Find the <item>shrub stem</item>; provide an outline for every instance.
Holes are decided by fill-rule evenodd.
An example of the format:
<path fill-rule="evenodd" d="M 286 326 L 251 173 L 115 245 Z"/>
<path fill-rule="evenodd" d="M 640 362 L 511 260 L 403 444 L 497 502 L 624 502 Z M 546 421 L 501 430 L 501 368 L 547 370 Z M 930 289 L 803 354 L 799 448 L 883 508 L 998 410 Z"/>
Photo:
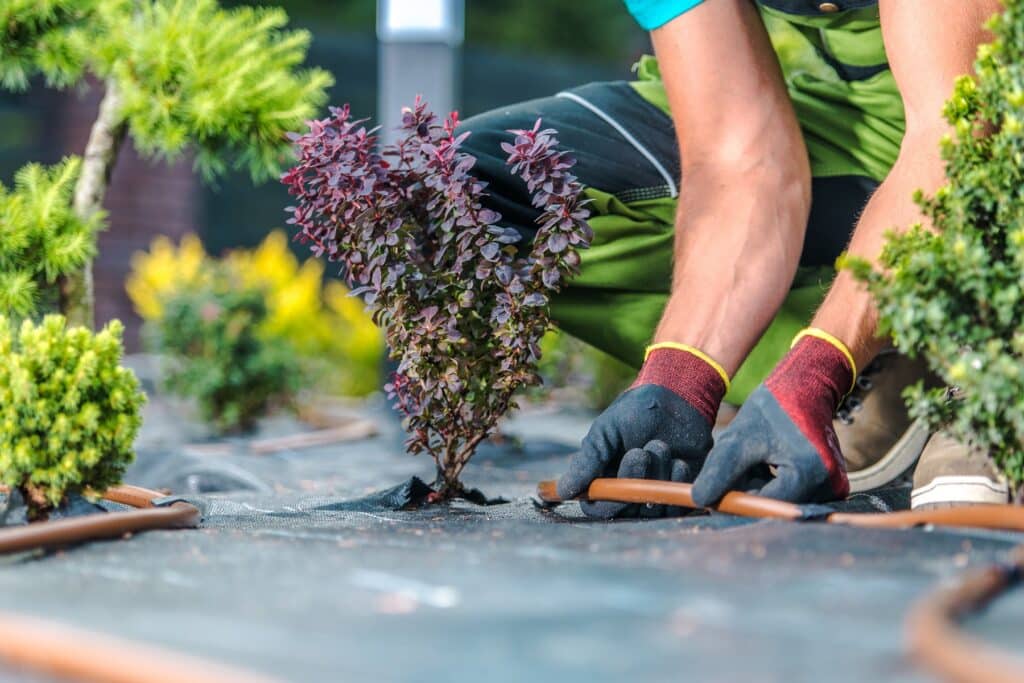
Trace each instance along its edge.
<path fill-rule="evenodd" d="M 97 118 L 93 124 L 85 151 L 80 175 L 76 185 L 72 208 L 76 215 L 83 220 L 87 220 L 102 209 L 103 201 L 108 188 L 111 175 L 127 132 L 127 126 L 121 115 L 122 95 L 115 81 L 111 79 L 106 82 L 106 91 L 100 104 Z M 94 325 L 94 309 L 92 263 L 90 259 L 78 272 L 61 277 L 59 283 L 60 309 L 71 325 L 82 325 L 92 329 Z"/>

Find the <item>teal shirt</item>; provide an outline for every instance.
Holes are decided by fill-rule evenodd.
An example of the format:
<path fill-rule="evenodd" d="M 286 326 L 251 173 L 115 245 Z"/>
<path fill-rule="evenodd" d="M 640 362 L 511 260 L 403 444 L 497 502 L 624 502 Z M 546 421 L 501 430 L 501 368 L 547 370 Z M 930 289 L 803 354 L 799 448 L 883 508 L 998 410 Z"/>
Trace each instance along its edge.
<path fill-rule="evenodd" d="M 626 0 L 626 4 L 629 11 L 639 24 L 646 30 L 653 30 L 665 24 L 701 3 L 704 0 Z"/>

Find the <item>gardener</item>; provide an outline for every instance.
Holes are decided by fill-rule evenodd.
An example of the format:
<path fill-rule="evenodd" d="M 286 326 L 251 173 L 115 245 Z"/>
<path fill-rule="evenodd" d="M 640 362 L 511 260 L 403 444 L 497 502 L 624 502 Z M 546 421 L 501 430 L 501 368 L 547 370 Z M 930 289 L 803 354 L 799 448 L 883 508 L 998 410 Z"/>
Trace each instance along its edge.
<path fill-rule="evenodd" d="M 759 0 L 627 0 L 634 17 L 650 32 L 657 57 L 641 60 L 636 82 L 595 83 L 467 120 L 478 175 L 488 181 L 494 208 L 528 237 L 535 231 L 535 211 L 496 153 L 508 129 L 529 127 L 538 116 L 560 132 L 560 141 L 579 161 L 575 169 L 592 199 L 594 243 L 583 255 L 581 273 L 553 304 L 553 314 L 562 329 L 641 368 L 634 384 L 597 419 L 558 485 L 561 496 L 578 496 L 595 477 L 620 476 L 694 482 L 693 499 L 706 506 L 735 487 L 790 501 L 824 501 L 846 497 L 852 480 L 877 487 L 902 474 L 920 457 L 914 477 L 914 506 L 974 502 L 1006 502 L 1007 491 L 986 459 L 945 437 L 911 429 L 898 393 L 925 375 L 922 366 L 883 349 L 870 296 L 847 272 L 840 272 L 821 299 L 840 252 L 875 259 L 888 230 L 923 220 L 911 197 L 919 187 L 931 193 L 945 181 L 938 143 L 948 127 L 940 112 L 957 76 L 970 72 L 977 47 L 987 39 L 982 22 L 1001 8 L 998 0 Z M 785 80 L 761 17 L 783 20 L 806 36 L 837 74 L 829 79 L 793 72 Z M 712 446 L 711 430 L 723 399 L 743 406 Z M 584 511 L 603 518 L 630 511 L 619 503 L 587 503 Z"/>

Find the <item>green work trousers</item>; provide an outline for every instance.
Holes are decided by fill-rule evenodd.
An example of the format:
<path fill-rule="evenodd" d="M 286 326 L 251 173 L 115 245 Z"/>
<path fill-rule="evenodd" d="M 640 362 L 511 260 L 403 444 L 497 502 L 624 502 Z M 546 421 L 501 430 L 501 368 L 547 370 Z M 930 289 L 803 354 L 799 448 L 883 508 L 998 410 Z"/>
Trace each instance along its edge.
<path fill-rule="evenodd" d="M 638 368 L 668 298 L 671 280 L 675 220 L 681 178 L 679 154 L 672 122 L 659 98 L 663 92 L 655 78 L 640 83 L 618 82 L 593 83 L 546 98 L 516 104 L 467 119 L 461 128 L 472 132 L 465 146 L 478 160 L 474 173 L 488 183 L 489 205 L 503 215 L 503 224 L 517 228 L 528 241 L 535 232 L 536 213 L 522 184 L 508 174 L 500 148 L 510 129 L 530 128 L 538 118 L 557 130 L 561 146 L 577 159 L 575 170 L 592 202 L 590 223 L 595 235 L 591 247 L 582 253 L 581 273 L 552 301 L 552 316 L 562 330 Z M 837 172 L 834 163 L 822 174 L 812 155 L 812 204 L 799 271 L 781 309 L 734 379 L 727 401 L 739 403 L 759 384 L 787 349 L 794 334 L 808 323 L 834 275 L 833 264 L 846 245 L 858 215 L 878 182 L 871 173 Z M 716 296 L 715 292 L 693 291 L 687 297 Z"/>

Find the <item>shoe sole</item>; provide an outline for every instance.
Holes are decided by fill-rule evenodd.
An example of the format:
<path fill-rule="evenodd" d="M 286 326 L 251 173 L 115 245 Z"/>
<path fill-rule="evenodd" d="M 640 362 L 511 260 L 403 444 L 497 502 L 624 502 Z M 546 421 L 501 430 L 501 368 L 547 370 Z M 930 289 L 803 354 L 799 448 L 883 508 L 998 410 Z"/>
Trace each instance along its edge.
<path fill-rule="evenodd" d="M 861 493 L 881 488 L 901 478 L 916 464 L 929 439 L 930 431 L 926 423 L 921 420 L 915 420 L 898 440 L 880 460 L 868 467 L 847 474 L 851 493 Z"/>
<path fill-rule="evenodd" d="M 960 505 L 1005 504 L 1009 501 L 1009 489 L 1007 485 L 984 476 L 951 475 L 937 477 L 923 487 L 913 489 L 911 496 L 911 509 L 929 509 L 960 506 Z"/>

